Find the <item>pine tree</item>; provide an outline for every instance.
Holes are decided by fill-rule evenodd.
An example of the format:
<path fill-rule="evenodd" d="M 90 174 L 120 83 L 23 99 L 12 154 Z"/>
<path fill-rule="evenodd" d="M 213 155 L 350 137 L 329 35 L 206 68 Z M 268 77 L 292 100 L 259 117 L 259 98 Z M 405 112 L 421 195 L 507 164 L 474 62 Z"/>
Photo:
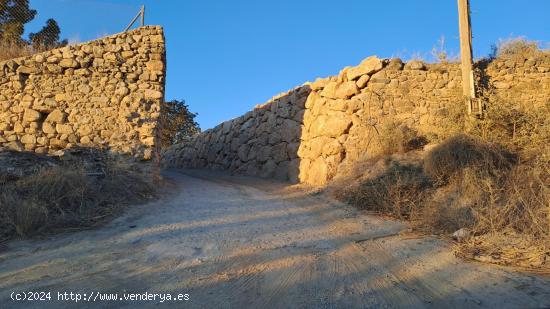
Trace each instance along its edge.
<path fill-rule="evenodd" d="M 37 11 L 29 8 L 29 0 L 0 0 L 0 38 L 3 42 L 20 43 L 22 40 L 21 36 L 24 34 L 24 25 L 35 18 Z"/>
<path fill-rule="evenodd" d="M 35 50 L 46 49 L 54 48 L 62 46 L 67 44 L 67 40 L 59 41 L 60 35 L 61 30 L 57 23 L 54 19 L 48 19 L 45 26 L 38 32 L 29 34 L 30 42 Z"/>

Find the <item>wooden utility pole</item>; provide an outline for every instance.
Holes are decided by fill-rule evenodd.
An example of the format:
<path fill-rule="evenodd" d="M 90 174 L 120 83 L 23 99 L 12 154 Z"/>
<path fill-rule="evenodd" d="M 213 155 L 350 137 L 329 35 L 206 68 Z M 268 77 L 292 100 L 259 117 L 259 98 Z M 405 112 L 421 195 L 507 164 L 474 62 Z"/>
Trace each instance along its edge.
<path fill-rule="evenodd" d="M 460 44 L 461 54 L 461 60 L 462 80 L 464 97 L 466 101 L 468 114 L 477 113 L 481 112 L 480 110 L 474 109 L 474 104 L 476 95 L 475 90 L 472 59 L 472 36 L 470 19 L 469 0 L 458 0 Z"/>
<path fill-rule="evenodd" d="M 141 21 L 140 26 L 142 26 L 143 27 L 145 23 L 145 16 L 144 18 L 145 10 L 145 6 L 143 5 L 142 4 L 140 12 L 141 16 Z"/>

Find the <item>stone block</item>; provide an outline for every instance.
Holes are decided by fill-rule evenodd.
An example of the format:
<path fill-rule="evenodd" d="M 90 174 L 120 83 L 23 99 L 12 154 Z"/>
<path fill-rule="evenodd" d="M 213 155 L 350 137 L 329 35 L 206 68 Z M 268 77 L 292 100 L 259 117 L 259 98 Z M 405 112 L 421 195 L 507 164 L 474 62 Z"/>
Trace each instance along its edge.
<path fill-rule="evenodd" d="M 23 117 L 23 121 L 28 122 L 32 122 L 37 121 L 41 118 L 41 114 L 37 111 L 32 109 L 25 109 L 25 111 Z"/>
<path fill-rule="evenodd" d="M 363 60 L 358 66 L 348 69 L 346 73 L 347 75 L 347 79 L 350 81 L 354 80 L 365 74 L 372 74 L 382 69 L 383 65 L 381 60 L 375 56 L 371 56 Z"/>

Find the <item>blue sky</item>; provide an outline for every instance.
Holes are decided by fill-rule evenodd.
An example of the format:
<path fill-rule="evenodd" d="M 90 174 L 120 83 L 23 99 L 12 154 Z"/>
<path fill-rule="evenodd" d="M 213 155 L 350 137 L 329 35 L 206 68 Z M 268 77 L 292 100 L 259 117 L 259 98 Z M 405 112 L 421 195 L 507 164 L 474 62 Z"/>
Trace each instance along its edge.
<path fill-rule="evenodd" d="M 443 36 L 448 54 L 458 54 L 458 28 L 456 0 L 338 0 L 280 0 L 272 1 L 250 0 L 118 0 L 31 0 L 31 7 L 39 11 L 37 18 L 27 26 L 27 31 L 37 31 L 47 19 L 53 17 L 60 23 L 63 38 L 82 42 L 122 31 L 137 12 L 141 4 L 146 5 L 146 24 L 164 25 L 167 42 L 167 70 L 166 99 L 185 99 L 192 111 L 199 113 L 198 121 L 203 129 L 211 128 L 220 122 L 240 115 L 273 96 L 309 80 L 335 74 L 346 65 L 355 65 L 370 54 L 385 57 L 397 56 L 406 59 L 417 55 L 430 60 L 430 51 Z M 522 36 L 542 42 L 546 48 L 550 39 L 550 0 L 471 0 L 474 56 L 480 57 L 489 53 L 491 45 L 503 38 Z"/>

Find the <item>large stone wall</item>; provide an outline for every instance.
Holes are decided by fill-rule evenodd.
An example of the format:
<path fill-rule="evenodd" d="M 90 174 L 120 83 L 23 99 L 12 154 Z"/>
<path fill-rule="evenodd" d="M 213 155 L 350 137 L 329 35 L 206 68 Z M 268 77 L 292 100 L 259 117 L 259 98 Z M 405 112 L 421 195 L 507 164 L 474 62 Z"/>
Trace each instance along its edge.
<path fill-rule="evenodd" d="M 27 57 L 0 62 L 0 150 L 4 148 L 46 154 L 60 153 L 60 150 L 76 146 L 99 148 L 147 159 L 152 158 L 157 142 L 157 130 L 162 100 L 164 99 L 165 68 L 165 48 L 163 30 L 157 26 L 148 26 L 77 45 L 72 45 Z"/>
<path fill-rule="evenodd" d="M 399 59 L 383 60 L 371 56 L 357 66 L 344 68 L 338 75 L 308 83 L 278 96 L 240 117 L 223 123 L 167 150 L 163 155 L 163 165 L 170 167 L 180 167 L 225 169 L 248 175 L 271 177 L 315 184 L 323 184 L 332 178 L 346 165 L 379 154 L 383 151 L 382 140 L 399 128 L 404 126 L 429 139 L 435 139 L 443 135 L 453 120 L 449 118 L 453 112 L 464 108 L 459 64 L 425 64 L 415 60 L 404 65 Z M 550 56 L 544 55 L 529 59 L 496 59 L 484 67 L 481 78 L 484 83 L 484 93 L 490 93 L 489 104 L 497 104 L 501 100 L 520 100 L 536 106 L 550 104 Z"/>

